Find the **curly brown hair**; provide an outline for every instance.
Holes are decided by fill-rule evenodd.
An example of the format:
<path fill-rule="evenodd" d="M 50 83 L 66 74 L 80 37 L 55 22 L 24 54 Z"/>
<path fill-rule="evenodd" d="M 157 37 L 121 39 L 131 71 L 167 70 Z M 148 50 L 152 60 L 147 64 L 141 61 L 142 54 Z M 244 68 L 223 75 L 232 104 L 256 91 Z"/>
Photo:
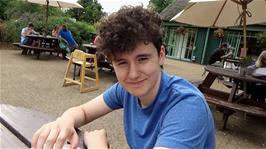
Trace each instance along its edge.
<path fill-rule="evenodd" d="M 107 17 L 101 19 L 100 23 L 98 27 L 99 37 L 100 35 L 99 42 L 99 50 L 105 53 L 105 54 L 109 59 L 113 60 L 120 54 L 132 52 L 135 47 L 141 42 L 148 44 L 149 42 L 153 43 L 156 48 L 158 53 L 159 53 L 162 42 L 162 36 L 163 34 L 160 28 L 162 22 L 158 14 L 150 10 L 145 9 L 141 6 L 135 6 L 137 7 L 129 6 L 123 6 L 118 12 L 114 13 Z"/>

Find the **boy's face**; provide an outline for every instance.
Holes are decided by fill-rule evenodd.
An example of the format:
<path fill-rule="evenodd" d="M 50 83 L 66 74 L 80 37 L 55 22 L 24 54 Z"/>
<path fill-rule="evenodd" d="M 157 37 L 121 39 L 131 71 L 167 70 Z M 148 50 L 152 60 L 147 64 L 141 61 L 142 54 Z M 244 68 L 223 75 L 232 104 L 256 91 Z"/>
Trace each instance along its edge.
<path fill-rule="evenodd" d="M 137 46 L 131 53 L 127 53 L 121 54 L 118 58 L 117 56 L 113 62 L 114 69 L 118 80 L 125 89 L 133 95 L 139 97 L 140 100 L 154 98 L 156 95 L 160 84 L 161 70 L 160 65 L 163 65 L 165 57 L 164 50 L 161 50 L 159 56 L 155 47 L 151 42 L 146 45 L 142 42 L 137 45 Z"/>
<path fill-rule="evenodd" d="M 33 29 L 33 27 L 28 27 L 28 31 L 32 31 Z"/>
<path fill-rule="evenodd" d="M 262 62 L 265 66 L 266 64 L 266 54 L 263 58 L 262 56 Z"/>

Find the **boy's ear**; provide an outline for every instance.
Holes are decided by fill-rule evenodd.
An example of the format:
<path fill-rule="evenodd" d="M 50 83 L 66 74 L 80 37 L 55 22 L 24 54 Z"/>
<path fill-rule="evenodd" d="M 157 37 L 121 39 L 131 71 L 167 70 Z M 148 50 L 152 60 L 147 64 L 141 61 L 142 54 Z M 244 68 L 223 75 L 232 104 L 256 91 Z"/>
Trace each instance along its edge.
<path fill-rule="evenodd" d="M 159 57 L 160 59 L 160 65 L 163 65 L 165 60 L 165 47 L 162 45 L 160 49 Z"/>

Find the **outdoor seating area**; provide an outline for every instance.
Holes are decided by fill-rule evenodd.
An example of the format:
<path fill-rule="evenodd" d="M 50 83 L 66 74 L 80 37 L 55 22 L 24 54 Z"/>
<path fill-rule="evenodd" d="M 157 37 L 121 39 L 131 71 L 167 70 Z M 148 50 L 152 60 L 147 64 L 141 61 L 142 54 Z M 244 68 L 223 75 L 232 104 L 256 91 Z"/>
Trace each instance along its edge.
<path fill-rule="evenodd" d="M 266 80 L 264 79 L 259 79 L 254 77 L 249 74 L 244 75 L 246 76 L 239 76 L 241 75 L 237 71 L 230 69 L 226 69 L 209 65 L 205 67 L 205 69 L 208 73 L 208 74 L 204 80 L 199 86 L 199 89 L 204 93 L 205 97 L 208 102 L 217 106 L 217 108 L 226 108 L 222 110 L 223 116 L 223 123 L 222 127 L 223 131 L 226 127 L 226 124 L 229 117 L 231 115 L 236 111 L 241 111 L 247 113 L 245 114 L 249 114 L 261 117 L 266 118 L 266 103 L 261 102 L 263 103 L 258 102 L 257 103 L 255 99 L 249 99 L 247 93 L 245 86 L 242 92 L 240 90 L 240 85 L 247 84 L 250 82 L 253 83 L 258 83 L 265 84 L 266 86 Z M 216 76 L 229 77 L 232 81 L 232 85 L 233 83 L 230 93 L 211 88 L 211 86 L 214 82 L 214 80 L 218 77 Z"/>
<path fill-rule="evenodd" d="M 99 70 L 99 89 L 82 95 L 79 91 L 80 86 L 75 85 L 67 87 L 62 87 L 62 80 L 68 64 L 68 61 L 64 61 L 59 58 L 54 58 L 44 57 L 37 61 L 32 57 L 22 57 L 18 51 L 14 49 L 5 50 L 1 49 L 0 51 L 3 59 L 1 66 L 4 71 L 1 71 L 2 80 L 2 84 L 9 84 L 8 87 L 1 88 L 1 104 L 7 104 L 18 107 L 24 107 L 28 109 L 40 111 L 46 113 L 52 117 L 58 117 L 68 107 L 75 105 L 81 104 L 95 97 L 112 84 L 116 82 L 116 80 L 114 72 Z M 223 116 L 215 107 L 210 104 L 214 118 L 216 127 L 217 147 L 219 149 L 235 147 L 236 143 L 239 148 L 263 148 L 262 144 L 264 144 L 266 139 L 266 127 L 265 125 L 266 119 L 243 114 L 244 112 L 237 112 L 231 115 L 226 125 L 226 131 L 221 131 L 223 124 Z M 101 126 L 105 127 L 112 136 L 111 144 L 112 148 L 127 148 L 126 142 L 123 136 L 122 117 L 116 115 L 122 115 L 122 111 L 119 110 L 82 128 L 82 131 L 99 128 Z M 168 59 L 167 59 L 163 69 L 171 74 L 180 76 L 186 78 L 192 82 L 196 82 L 201 85 L 201 80 L 204 80 L 209 72 L 208 70 L 205 75 L 201 76 L 205 66 L 201 65 Z M 214 80 L 212 86 L 221 90 L 222 91 L 228 91 L 228 88 L 223 85 L 222 81 Z M 7 59 L 16 59 L 16 61 L 7 62 Z M 35 68 L 28 72 L 29 66 Z M 23 67 L 17 65 L 19 62 Z M 10 73 L 14 71 L 15 69 L 17 73 Z M 32 108 L 33 104 L 35 108 Z"/>
<path fill-rule="evenodd" d="M 37 59 L 41 59 L 40 58 L 41 53 L 46 52 L 50 52 L 50 54 L 55 53 L 58 55 L 61 53 L 63 58 L 63 51 L 59 46 L 59 38 L 57 37 L 48 36 L 38 35 L 27 35 L 28 38 L 35 44 L 31 45 L 16 44 L 12 44 L 22 49 L 22 54 L 25 55 L 31 54 L 32 50 L 34 55 L 35 54 L 37 57 Z"/>
<path fill-rule="evenodd" d="M 147 148 L 238 149 L 266 149 L 266 12 L 266 0 L 176 0 L 162 1 L 146 0 L 129 1 L 118 0 L 116 3 L 100 1 L 30 0 L 24 1 L 16 0 L 6 2 L 0 2 L 3 6 L 0 16 L 0 53 L 1 57 L 0 78 L 0 98 L 0 148 L 76 148 L 80 149 L 93 148 L 123 149 L 130 148 L 136 149 Z M 111 4 L 120 5 L 117 10 Z M 113 9 L 107 11 L 107 5 Z"/>

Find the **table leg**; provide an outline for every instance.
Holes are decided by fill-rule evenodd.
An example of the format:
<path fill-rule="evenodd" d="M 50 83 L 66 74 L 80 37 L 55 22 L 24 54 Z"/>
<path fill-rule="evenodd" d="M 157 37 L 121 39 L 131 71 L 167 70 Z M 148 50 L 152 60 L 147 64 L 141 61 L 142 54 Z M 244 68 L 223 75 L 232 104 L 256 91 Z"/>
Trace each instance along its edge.
<path fill-rule="evenodd" d="M 229 117 L 229 114 L 224 114 L 223 117 L 223 121 L 222 130 L 225 130 L 226 129 L 226 125 Z"/>
<path fill-rule="evenodd" d="M 76 64 L 74 64 L 74 71 L 73 76 L 73 80 L 75 80 L 76 68 Z"/>

